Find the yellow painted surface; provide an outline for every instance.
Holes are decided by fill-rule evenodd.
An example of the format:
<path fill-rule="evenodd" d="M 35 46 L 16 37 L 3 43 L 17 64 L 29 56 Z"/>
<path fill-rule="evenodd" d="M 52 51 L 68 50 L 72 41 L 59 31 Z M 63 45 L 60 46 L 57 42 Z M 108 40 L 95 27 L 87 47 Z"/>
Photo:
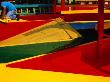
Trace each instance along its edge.
<path fill-rule="evenodd" d="M 10 20 L 9 23 L 18 22 L 28 22 L 28 20 L 20 19 L 19 21 L 15 20 Z"/>
<path fill-rule="evenodd" d="M 6 19 L 2 19 L 4 20 L 0 19 L 0 22 L 8 23 L 19 22 L 29 22 L 31 21 L 20 19 L 19 21 L 15 20 L 12 20 L 8 19 L 10 20 Z"/>
<path fill-rule="evenodd" d="M 97 21 L 74 21 L 70 22 L 66 22 L 69 23 L 88 23 L 99 22 Z M 104 22 L 110 22 L 110 20 L 104 20 Z"/>
<path fill-rule="evenodd" d="M 10 38 L 0 42 L 0 46 L 10 46 L 19 45 L 30 44 L 37 43 L 52 42 L 62 41 L 71 40 L 77 38 L 81 36 L 78 32 L 71 28 L 71 26 L 63 21 L 61 18 L 58 18 L 56 19 L 51 22 L 45 24 L 41 26 L 37 27 L 33 29 L 23 33 Z"/>
<path fill-rule="evenodd" d="M 1 18 L 0 21 L 2 23 L 8 23 L 8 20 L 4 19 L 2 20 Z"/>
<path fill-rule="evenodd" d="M 6 67 L 7 64 L 9 64 L 22 61 L 30 59 L 35 57 L 39 57 L 40 56 L 36 56 L 32 57 L 16 61 L 7 63 L 0 63 L 0 81 L 3 82 L 110 82 L 110 77 L 96 76 L 89 75 L 77 74 L 71 73 L 55 72 L 50 71 L 36 70 L 26 69 L 14 68 Z M 47 55 L 45 54 L 41 54 L 43 55 L 39 55 L 42 56 Z"/>
<path fill-rule="evenodd" d="M 99 1 L 97 0 L 74 0 L 77 1 Z M 110 1 L 110 0 L 104 0 L 106 1 Z"/>
<path fill-rule="evenodd" d="M 19 21 L 15 20 L 11 20 L 7 23 L 19 22 L 30 22 L 32 21 L 21 19 Z M 36 21 L 46 21 L 44 20 L 33 20 Z"/>
<path fill-rule="evenodd" d="M 32 22 L 28 20 L 20 19 L 19 21 L 15 20 L 12 20 L 8 19 L 10 20 L 6 19 L 2 19 L 4 20 L 0 19 L 0 22 L 4 23 L 8 23 L 21 22 Z M 44 20 L 33 20 L 36 21 L 46 21 Z"/>
<path fill-rule="evenodd" d="M 61 14 L 75 14 L 88 13 L 98 13 L 98 9 L 94 9 L 92 10 L 77 10 L 65 11 L 61 11 Z M 110 10 L 104 10 L 104 13 L 110 13 Z"/>
<path fill-rule="evenodd" d="M 104 29 L 110 29 L 110 22 L 105 22 L 104 25 Z M 95 29 L 97 30 L 97 23 Z"/>
<path fill-rule="evenodd" d="M 92 76 L 90 75 L 74 74 L 69 73 L 53 72 L 48 71 L 34 70 L 26 69 L 12 68 L 6 67 L 6 64 L 2 63 L 1 65 L 0 63 L 0 81 L 3 82 L 110 82 L 110 77 Z"/>

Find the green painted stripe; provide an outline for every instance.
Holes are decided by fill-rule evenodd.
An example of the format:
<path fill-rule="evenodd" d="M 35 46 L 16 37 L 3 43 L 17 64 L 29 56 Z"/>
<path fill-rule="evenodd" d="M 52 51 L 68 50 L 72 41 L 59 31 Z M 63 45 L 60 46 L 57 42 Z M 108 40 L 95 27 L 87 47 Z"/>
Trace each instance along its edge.
<path fill-rule="evenodd" d="M 47 54 L 51 52 L 53 52 L 60 49 L 64 49 L 66 45 L 70 44 L 73 45 L 78 45 L 80 43 L 79 40 L 80 39 L 76 39 L 74 40 L 67 41 L 57 42 L 43 43 L 32 44 L 26 45 L 12 46 L 4 47 L 0 47 L 0 63 L 5 63 L 13 61 L 22 59 L 35 56 L 43 54 Z"/>

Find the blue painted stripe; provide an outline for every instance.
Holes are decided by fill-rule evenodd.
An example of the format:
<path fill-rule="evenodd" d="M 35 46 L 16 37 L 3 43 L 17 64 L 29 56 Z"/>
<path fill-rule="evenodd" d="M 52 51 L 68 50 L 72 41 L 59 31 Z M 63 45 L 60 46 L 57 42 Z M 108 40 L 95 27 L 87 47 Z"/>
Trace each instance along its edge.
<path fill-rule="evenodd" d="M 70 24 L 73 28 L 78 30 L 79 29 L 88 29 L 95 28 L 95 27 L 97 23 L 95 22 L 91 22 L 93 23 L 70 23 Z"/>

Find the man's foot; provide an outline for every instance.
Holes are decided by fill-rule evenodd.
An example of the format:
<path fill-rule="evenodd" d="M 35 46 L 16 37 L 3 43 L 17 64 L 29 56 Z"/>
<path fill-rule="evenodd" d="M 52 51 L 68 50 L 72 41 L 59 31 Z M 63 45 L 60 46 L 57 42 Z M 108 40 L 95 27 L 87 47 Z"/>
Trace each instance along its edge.
<path fill-rule="evenodd" d="M 19 16 L 20 18 L 20 15 L 18 13 L 16 16 L 18 22 L 20 20 Z"/>

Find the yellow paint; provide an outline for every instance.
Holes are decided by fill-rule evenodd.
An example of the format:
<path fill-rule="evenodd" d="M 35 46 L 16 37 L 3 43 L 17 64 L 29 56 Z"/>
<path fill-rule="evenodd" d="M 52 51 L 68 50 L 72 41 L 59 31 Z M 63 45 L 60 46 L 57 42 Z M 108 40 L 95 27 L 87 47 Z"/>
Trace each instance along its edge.
<path fill-rule="evenodd" d="M 21 15 L 23 11 L 21 7 L 20 11 L 21 9 Z"/>
<path fill-rule="evenodd" d="M 99 1 L 97 0 L 74 0 L 77 1 Z M 106 0 L 104 1 L 108 1 L 110 0 Z"/>
<path fill-rule="evenodd" d="M 29 9 L 27 7 L 26 9 L 26 13 L 28 14 L 29 13 Z"/>
<path fill-rule="evenodd" d="M 110 29 L 110 22 L 105 22 L 104 25 L 104 29 Z M 95 29 L 97 30 L 97 23 Z"/>
<path fill-rule="evenodd" d="M 73 1 L 69 0 L 69 4 L 71 4 L 71 2 Z"/>
<path fill-rule="evenodd" d="M 15 20 L 12 20 L 8 18 L 4 18 L 6 19 L 0 19 L 0 22 L 7 23 L 20 22 L 29 22 L 31 21 L 20 19 L 19 21 Z"/>
<path fill-rule="evenodd" d="M 73 10 L 71 9 L 73 8 L 69 7 L 69 11 Z M 69 5 L 70 5 L 72 1 L 70 0 L 69 1 Z"/>
<path fill-rule="evenodd" d="M 12 68 L 6 67 L 6 64 L 2 63 L 4 64 L 0 64 L 0 81 L 3 82 L 110 82 L 110 77 L 93 76 L 88 75 L 76 74 L 67 73 L 55 72 L 44 71 L 38 70 L 22 69 L 16 68 Z"/>
<path fill-rule="evenodd" d="M 33 13 L 36 13 L 36 9 L 34 7 L 33 9 Z"/>
<path fill-rule="evenodd" d="M 10 21 L 6 19 L 0 19 L 0 22 L 3 23 L 8 23 Z"/>
<path fill-rule="evenodd" d="M 96 9 L 92 9 L 94 10 L 77 10 L 65 11 L 61 11 L 61 14 L 75 14 L 88 13 L 98 13 L 98 10 Z M 104 10 L 104 13 L 110 13 L 110 10 Z"/>
<path fill-rule="evenodd" d="M 69 7 L 69 11 L 72 11 L 71 7 Z"/>
<path fill-rule="evenodd" d="M 78 32 L 71 28 L 71 26 L 64 22 L 61 18 L 58 18 L 56 19 L 51 22 L 45 24 L 41 26 L 40 26 L 28 31 L 15 36 L 0 42 L 0 45 L 1 47 L 6 46 L 23 45 L 28 44 L 38 43 L 51 42 L 65 41 L 72 40 L 74 40 L 76 38 L 81 37 L 81 36 Z"/>
<path fill-rule="evenodd" d="M 5 19 L 1 20 L 3 19 L 0 19 L 0 22 L 9 23 L 20 22 L 32 22 L 28 20 L 20 19 L 18 22 L 17 20 Z M 33 20 L 36 21 L 47 21 L 45 20 Z M 9 22 L 7 22 L 7 21 L 8 21 Z"/>
<path fill-rule="evenodd" d="M 19 21 L 15 20 L 10 20 L 10 22 L 8 23 L 19 22 L 30 22 L 28 20 L 20 19 Z"/>
<path fill-rule="evenodd" d="M 66 22 L 69 23 L 88 23 L 99 22 L 97 21 L 74 21 L 70 22 Z M 104 20 L 104 22 L 110 22 L 110 20 Z"/>

